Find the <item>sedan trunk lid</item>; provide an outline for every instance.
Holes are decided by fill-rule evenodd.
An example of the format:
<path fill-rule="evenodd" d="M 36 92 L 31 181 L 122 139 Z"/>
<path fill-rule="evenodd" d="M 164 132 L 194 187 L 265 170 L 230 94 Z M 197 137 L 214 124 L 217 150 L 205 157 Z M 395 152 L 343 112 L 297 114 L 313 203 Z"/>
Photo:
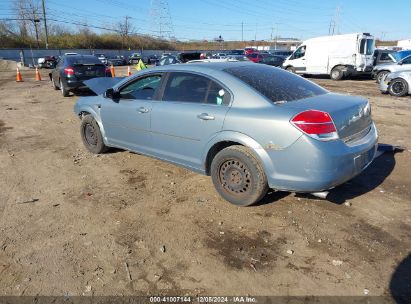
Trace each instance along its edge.
<path fill-rule="evenodd" d="M 88 88 L 98 95 L 99 95 L 103 94 L 106 90 L 112 87 L 125 78 L 126 77 L 115 77 L 111 78 L 107 77 L 97 77 L 99 78 L 94 78 L 83 82 Z"/>
<path fill-rule="evenodd" d="M 338 133 L 339 137 L 346 142 L 354 141 L 366 135 L 370 129 L 372 124 L 371 109 L 368 100 L 357 96 L 347 96 L 333 93 L 329 93 L 295 101 L 281 105 L 283 107 L 299 109 L 303 111 L 311 109 L 326 112 L 330 114 L 333 120 Z"/>

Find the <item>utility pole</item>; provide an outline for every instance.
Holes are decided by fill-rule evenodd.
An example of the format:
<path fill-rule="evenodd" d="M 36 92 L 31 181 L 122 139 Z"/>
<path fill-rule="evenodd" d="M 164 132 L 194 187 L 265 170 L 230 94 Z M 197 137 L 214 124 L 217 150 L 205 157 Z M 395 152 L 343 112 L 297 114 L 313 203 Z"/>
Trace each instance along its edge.
<path fill-rule="evenodd" d="M 244 24 L 242 21 L 241 26 L 241 32 L 242 42 L 244 42 Z"/>
<path fill-rule="evenodd" d="M 127 49 L 130 49 L 129 36 L 129 26 L 128 19 L 132 18 L 128 16 L 125 16 L 125 35 L 126 39 Z"/>
<path fill-rule="evenodd" d="M 337 28 L 337 33 L 339 33 L 339 28 L 338 30 L 340 15 L 340 6 L 337 6 L 336 9 L 335 15 L 333 17 L 330 22 L 329 29 L 329 35 L 334 35 L 334 34 L 336 31 Z"/>
<path fill-rule="evenodd" d="M 36 18 L 34 19 L 33 20 L 33 21 L 35 29 L 36 41 L 37 47 L 39 50 L 40 46 L 39 44 L 39 40 L 38 29 L 37 24 L 38 22 L 39 24 L 40 20 Z"/>
<path fill-rule="evenodd" d="M 46 49 L 48 49 L 48 31 L 46 18 L 45 1 L 46 0 L 42 0 L 42 4 L 43 16 L 45 31 L 45 37 Z"/>

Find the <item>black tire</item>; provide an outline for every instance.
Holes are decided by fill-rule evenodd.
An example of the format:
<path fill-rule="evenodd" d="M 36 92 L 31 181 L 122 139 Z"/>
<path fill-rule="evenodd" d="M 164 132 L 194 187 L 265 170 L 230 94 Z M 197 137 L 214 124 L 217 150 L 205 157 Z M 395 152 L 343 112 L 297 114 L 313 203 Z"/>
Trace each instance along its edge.
<path fill-rule="evenodd" d="M 268 190 L 267 179 L 263 167 L 247 147 L 235 145 L 226 148 L 217 153 L 211 164 L 211 177 L 214 185 L 217 191 L 224 199 L 237 206 L 249 206 L 255 204 L 264 197 Z"/>
<path fill-rule="evenodd" d="M 381 81 L 384 77 L 386 75 L 390 72 L 388 71 L 381 71 L 377 73 L 376 78 L 376 82 L 378 83 L 382 82 Z"/>
<path fill-rule="evenodd" d="M 330 78 L 333 80 L 338 81 L 338 80 L 342 80 L 344 76 L 344 72 L 341 67 L 336 67 L 334 68 L 333 68 L 330 74 Z"/>
<path fill-rule="evenodd" d="M 59 84 L 61 92 L 63 96 L 64 97 L 68 97 L 69 95 L 69 90 L 66 88 L 65 87 L 62 81 L 61 80 L 60 78 Z"/>
<path fill-rule="evenodd" d="M 52 86 L 54 90 L 59 90 L 59 88 L 55 82 L 54 78 L 52 76 L 51 78 Z"/>
<path fill-rule="evenodd" d="M 295 68 L 292 66 L 288 66 L 286 69 L 286 71 L 290 72 L 295 74 L 296 72 Z"/>
<path fill-rule="evenodd" d="M 85 115 L 82 120 L 80 130 L 82 140 L 85 147 L 91 152 L 95 154 L 100 154 L 105 152 L 108 148 L 104 143 L 99 126 L 95 120 L 91 115 Z"/>
<path fill-rule="evenodd" d="M 408 82 L 401 78 L 394 78 L 390 83 L 388 89 L 388 93 L 389 91 L 390 95 L 398 97 L 402 97 L 408 94 Z"/>

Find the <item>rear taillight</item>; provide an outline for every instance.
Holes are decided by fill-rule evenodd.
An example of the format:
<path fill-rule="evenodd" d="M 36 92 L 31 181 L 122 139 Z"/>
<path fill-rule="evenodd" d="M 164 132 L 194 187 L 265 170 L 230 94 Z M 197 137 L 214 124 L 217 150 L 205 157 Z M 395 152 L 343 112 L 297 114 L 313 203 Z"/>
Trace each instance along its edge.
<path fill-rule="evenodd" d="M 105 67 L 105 72 L 106 76 L 107 74 L 111 74 L 111 69 L 109 67 Z"/>
<path fill-rule="evenodd" d="M 67 75 L 74 75 L 74 69 L 70 66 L 68 66 L 68 67 L 64 69 L 64 73 Z"/>
<path fill-rule="evenodd" d="M 292 118 L 291 122 L 295 127 L 309 136 L 318 140 L 326 141 L 338 139 L 338 134 L 333 121 L 330 115 L 326 112 L 315 110 L 308 110 L 298 114 Z"/>

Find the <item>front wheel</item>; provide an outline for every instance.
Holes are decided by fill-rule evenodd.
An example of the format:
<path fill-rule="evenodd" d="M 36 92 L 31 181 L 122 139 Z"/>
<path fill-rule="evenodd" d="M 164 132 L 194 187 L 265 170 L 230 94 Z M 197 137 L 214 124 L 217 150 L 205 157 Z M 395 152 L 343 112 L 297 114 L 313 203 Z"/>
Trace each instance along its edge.
<path fill-rule="evenodd" d="M 80 130 L 81 136 L 83 143 L 87 149 L 91 152 L 95 154 L 99 154 L 103 153 L 108 149 L 105 145 L 103 139 L 100 129 L 97 123 L 94 118 L 90 115 L 85 115 L 82 120 Z"/>
<path fill-rule="evenodd" d="M 402 97 L 408 94 L 408 82 L 401 78 L 396 78 L 391 81 L 389 86 L 388 89 L 390 95 L 398 97 Z"/>
<path fill-rule="evenodd" d="M 334 68 L 333 68 L 330 74 L 330 78 L 333 80 L 341 80 L 344 76 L 344 72 L 341 67 L 336 67 Z"/>
<path fill-rule="evenodd" d="M 379 83 L 380 83 L 389 72 L 387 71 L 382 71 L 378 73 L 376 77 L 376 82 Z"/>
<path fill-rule="evenodd" d="M 226 148 L 220 151 L 214 158 L 211 165 L 211 175 L 213 183 L 216 189 L 221 196 L 232 204 L 239 206 L 249 206 L 256 203 L 264 197 L 268 190 L 267 178 L 262 166 L 249 149 L 243 146 L 235 145 Z"/>

